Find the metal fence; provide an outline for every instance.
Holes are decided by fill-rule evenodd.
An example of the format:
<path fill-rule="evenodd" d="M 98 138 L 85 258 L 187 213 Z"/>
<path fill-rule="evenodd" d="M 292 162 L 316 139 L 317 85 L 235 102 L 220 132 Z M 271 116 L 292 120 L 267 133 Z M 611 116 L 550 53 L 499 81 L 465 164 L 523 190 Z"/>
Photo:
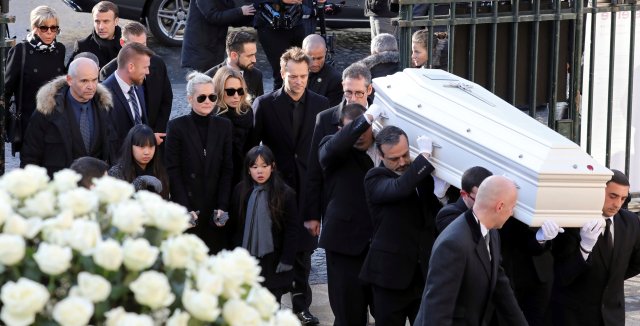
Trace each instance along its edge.
<path fill-rule="evenodd" d="M 637 4 L 635 0 L 625 3 L 616 1 L 594 4 L 578 1 L 543 0 L 519 1 L 393 0 L 399 4 L 398 34 L 403 67 L 408 67 L 411 50 L 411 33 L 418 28 L 426 27 L 436 32 L 446 32 L 448 36 L 448 54 L 446 70 L 479 84 L 577 143 L 581 144 L 581 128 L 586 128 L 586 150 L 591 154 L 593 110 L 594 70 L 596 39 L 596 13 L 611 13 L 611 29 L 609 42 L 610 58 L 616 56 L 617 17 L 622 13 L 631 16 L 629 54 L 628 99 L 626 103 L 626 122 L 624 126 L 613 125 L 614 59 L 609 60 L 609 74 L 605 165 L 609 166 L 611 154 L 611 129 L 616 128 L 626 128 L 625 172 L 629 173 L 631 152 L 631 127 L 633 103 L 633 83 Z M 416 5 L 426 6 L 426 16 L 412 16 Z M 581 103 L 585 103 L 587 115 L 586 126 L 581 126 Z M 434 33 L 429 33 L 428 53 L 434 53 Z M 583 78 L 588 78 L 588 98 L 583 102 Z M 586 51 L 591 59 L 589 65 L 582 65 Z M 430 55 L 428 66 L 432 59 Z"/>

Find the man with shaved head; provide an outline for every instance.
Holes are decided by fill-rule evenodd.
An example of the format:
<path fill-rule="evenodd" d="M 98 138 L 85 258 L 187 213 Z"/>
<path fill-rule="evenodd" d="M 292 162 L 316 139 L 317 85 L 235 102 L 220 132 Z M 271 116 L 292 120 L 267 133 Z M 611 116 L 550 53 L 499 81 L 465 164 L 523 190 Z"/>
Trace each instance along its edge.
<path fill-rule="evenodd" d="M 308 88 L 309 89 L 321 95 L 326 97 L 329 101 L 330 106 L 338 105 L 341 101 L 343 95 L 341 74 L 333 67 L 326 63 L 326 58 L 327 50 L 325 41 L 323 37 L 317 34 L 309 34 L 303 41 L 302 48 L 306 55 L 311 58 L 311 63 L 309 67 Z"/>
<path fill-rule="evenodd" d="M 111 96 L 108 90 L 98 84 L 99 67 L 95 62 L 87 58 L 79 58 L 70 62 L 67 76 L 61 76 L 44 85 L 37 93 L 36 102 L 36 110 L 32 116 L 26 132 L 21 158 L 21 167 L 32 164 L 44 167 L 50 176 L 57 171 L 69 167 L 76 158 L 90 156 L 103 160 L 109 163 L 113 160 L 110 154 L 111 126 L 108 119 L 108 111 L 112 104 Z"/>
<path fill-rule="evenodd" d="M 503 176 L 490 176 L 483 181 L 478 190 L 473 208 L 456 218 L 438 237 L 433 247 L 426 284 L 415 325 L 449 325 L 454 324 L 477 325 L 489 325 L 496 310 L 508 325 L 527 325 L 525 318 L 517 303 L 509 282 L 500 264 L 500 239 L 497 230 L 501 228 L 513 213 L 517 198 L 516 186 L 511 180 Z"/>

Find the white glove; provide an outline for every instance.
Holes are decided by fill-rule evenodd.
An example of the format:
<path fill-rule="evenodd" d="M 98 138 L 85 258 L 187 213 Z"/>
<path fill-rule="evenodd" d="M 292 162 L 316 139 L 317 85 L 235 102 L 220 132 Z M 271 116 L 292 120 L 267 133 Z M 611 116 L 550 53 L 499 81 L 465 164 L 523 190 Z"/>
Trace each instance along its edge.
<path fill-rule="evenodd" d="M 434 193 L 437 197 L 438 198 L 442 198 L 445 196 L 446 192 L 450 185 L 445 181 L 439 178 L 434 175 L 433 177 L 434 183 Z"/>
<path fill-rule="evenodd" d="M 543 222 L 540 228 L 536 233 L 536 239 L 539 241 L 548 241 L 554 239 L 559 233 L 563 233 L 564 229 L 559 227 L 557 223 L 551 220 L 547 220 Z"/>
<path fill-rule="evenodd" d="M 385 114 L 385 112 L 384 107 L 378 104 L 374 103 L 368 107 L 368 108 L 365 113 L 372 116 L 372 121 L 369 122 L 371 123 L 381 117 L 387 116 Z"/>
<path fill-rule="evenodd" d="M 416 141 L 418 146 L 419 152 L 420 153 L 426 153 L 430 155 L 431 155 L 433 146 L 432 141 L 433 140 L 425 135 L 423 135 L 418 137 Z"/>
<path fill-rule="evenodd" d="M 597 241 L 599 236 L 603 231 L 606 224 L 604 218 L 597 218 L 589 221 L 581 228 L 580 233 L 581 240 L 580 245 L 587 253 L 591 252 Z"/>

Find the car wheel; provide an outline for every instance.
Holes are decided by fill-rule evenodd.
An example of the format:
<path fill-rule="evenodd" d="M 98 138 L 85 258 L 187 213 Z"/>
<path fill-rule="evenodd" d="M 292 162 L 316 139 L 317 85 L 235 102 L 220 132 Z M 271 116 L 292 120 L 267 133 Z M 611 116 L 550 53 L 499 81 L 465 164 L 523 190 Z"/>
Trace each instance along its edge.
<path fill-rule="evenodd" d="M 171 46 L 181 46 L 184 34 L 189 7 L 189 0 L 153 0 L 149 8 L 147 19 L 147 25 L 154 37 L 164 44 Z"/>

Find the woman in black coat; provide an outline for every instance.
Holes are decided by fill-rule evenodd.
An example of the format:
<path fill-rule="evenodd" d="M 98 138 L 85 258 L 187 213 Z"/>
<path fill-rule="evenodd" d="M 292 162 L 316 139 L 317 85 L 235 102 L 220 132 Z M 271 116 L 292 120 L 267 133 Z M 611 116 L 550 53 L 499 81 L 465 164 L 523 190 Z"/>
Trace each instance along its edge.
<path fill-rule="evenodd" d="M 213 78 L 214 90 L 218 97 L 215 110 L 217 116 L 228 119 L 233 124 L 232 135 L 232 140 L 233 144 L 232 151 L 234 170 L 232 181 L 232 185 L 235 185 L 242 180 L 243 162 L 245 154 L 248 150 L 247 146 L 248 142 L 248 138 L 253 128 L 253 122 L 254 118 L 253 111 L 249 102 L 246 84 L 241 73 L 227 66 L 222 66 L 216 73 Z"/>
<path fill-rule="evenodd" d="M 17 112 L 20 112 L 20 137 L 25 132 L 31 116 L 36 106 L 36 93 L 43 85 L 58 76 L 66 73 L 64 62 L 65 54 L 65 46 L 55 40 L 60 30 L 58 15 L 53 8 L 46 6 L 38 6 L 30 12 L 31 31 L 24 40 L 9 50 L 6 63 L 5 80 L 5 103 L 9 104 L 9 99 L 14 96 Z M 21 143 L 14 143 L 12 149 L 13 153 L 20 151 Z M 9 135 L 12 139 L 14 135 Z"/>
<path fill-rule="evenodd" d="M 165 164 L 169 177 L 171 200 L 185 206 L 193 215 L 197 215 L 197 225 L 191 230 L 207 244 L 211 253 L 216 253 L 223 249 L 230 247 L 230 237 L 224 223 L 230 197 L 233 168 L 231 155 L 232 149 L 232 126 L 228 120 L 211 115 L 216 99 L 211 78 L 201 73 L 195 72 L 188 75 L 187 98 L 192 109 L 191 113 L 172 120 L 168 123 L 165 147 Z"/>

